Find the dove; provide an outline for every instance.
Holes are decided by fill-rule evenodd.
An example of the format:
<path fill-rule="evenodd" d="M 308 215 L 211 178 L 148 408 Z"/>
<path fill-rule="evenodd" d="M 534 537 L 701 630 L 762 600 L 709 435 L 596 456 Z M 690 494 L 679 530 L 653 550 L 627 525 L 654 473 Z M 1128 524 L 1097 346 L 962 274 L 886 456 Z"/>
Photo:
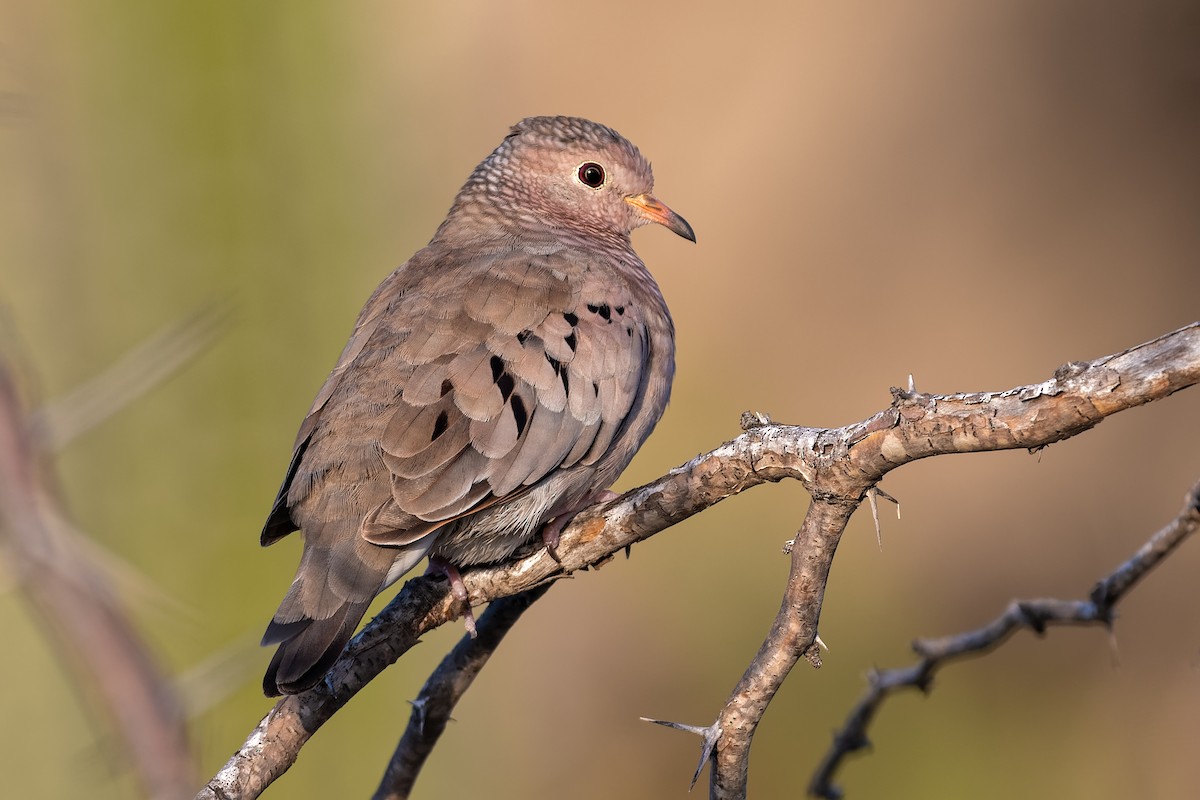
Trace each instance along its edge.
<path fill-rule="evenodd" d="M 445 566 L 453 584 L 459 567 L 499 562 L 544 531 L 555 531 L 608 490 L 649 435 L 668 404 L 674 370 L 674 325 L 660 289 L 630 244 L 632 230 L 654 222 L 694 242 L 691 225 L 654 196 L 651 165 L 633 144 L 609 127 L 580 118 L 551 116 L 521 120 L 473 171 L 429 243 L 383 280 L 360 312 L 350 339 L 299 428 L 289 466 L 260 537 L 264 547 L 300 530 L 304 545 L 297 574 L 263 636 L 263 646 L 278 645 L 262 683 L 267 696 L 297 693 L 316 685 L 335 663 L 374 598 L 424 559 Z"/>

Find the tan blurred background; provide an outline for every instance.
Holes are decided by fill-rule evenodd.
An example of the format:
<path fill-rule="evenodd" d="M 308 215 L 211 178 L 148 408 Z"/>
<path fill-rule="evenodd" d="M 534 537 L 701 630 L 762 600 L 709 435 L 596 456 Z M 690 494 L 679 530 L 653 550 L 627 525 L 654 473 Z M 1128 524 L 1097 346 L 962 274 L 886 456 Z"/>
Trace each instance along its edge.
<path fill-rule="evenodd" d="M 676 314 L 680 365 L 671 409 L 618 488 L 630 488 L 733 436 L 745 408 L 797 424 L 840 426 L 876 412 L 911 372 L 923 391 L 994 390 L 1046 379 L 1061 362 L 1113 353 L 1200 318 L 1200 6 L 1183 2 L 829 3 L 95 3 L 0 3 L 0 298 L 49 399 L 91 377 L 150 334 L 217 300 L 233 307 L 226 334 L 183 372 L 74 444 L 58 462 L 75 519 L 100 543 L 152 580 L 172 603 L 127 590 L 138 623 L 172 675 L 188 676 L 215 657 L 230 669 L 187 684 L 201 772 L 210 776 L 269 707 L 257 686 L 269 654 L 254 645 L 296 567 L 298 540 L 264 551 L 256 543 L 297 426 L 374 284 L 427 240 L 470 170 L 521 116 L 551 113 L 587 115 L 625 132 L 655 162 L 658 194 L 696 227 L 696 247 L 656 228 L 634 236 Z M 634 549 L 633 557 L 559 586 L 525 618 L 464 701 L 419 785 L 421 797 L 685 798 L 698 741 L 637 721 L 643 715 L 703 724 L 711 720 L 768 628 L 788 565 L 779 548 L 799 524 L 807 498 L 797 484 L 759 487 Z M 1200 471 L 1200 390 L 1106 420 L 1098 429 L 1035 455 L 1018 452 L 935 459 L 894 472 L 883 486 L 903 501 L 903 520 L 885 515 L 881 552 L 865 511 L 854 519 L 835 564 L 821 627 L 831 650 L 821 671 L 797 667 L 756 737 L 750 784 L 756 797 L 797 796 L 872 666 L 907 664 L 909 640 L 980 625 L 1016 596 L 1079 596 L 1173 514 Z M 1024 633 L 996 654 L 946 670 L 929 699 L 908 694 L 887 705 L 871 734 L 876 748 L 842 775 L 850 797 L 1184 797 L 1200 787 L 1199 549 L 1192 542 L 1121 606 L 1116 659 L 1102 630 L 1057 630 L 1042 641 Z M 92 724 L 10 581 L 1 596 L 0 768 L 10 797 L 132 797 L 135 783 Z M 300 798 L 369 796 L 426 674 L 460 631 L 435 633 L 321 731 L 270 796 Z"/>

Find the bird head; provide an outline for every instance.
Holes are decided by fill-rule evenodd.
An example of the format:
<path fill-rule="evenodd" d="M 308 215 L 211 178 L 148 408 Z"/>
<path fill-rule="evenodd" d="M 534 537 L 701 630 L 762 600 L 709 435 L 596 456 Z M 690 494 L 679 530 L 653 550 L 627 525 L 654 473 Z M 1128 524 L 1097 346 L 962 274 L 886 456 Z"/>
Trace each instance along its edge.
<path fill-rule="evenodd" d="M 627 241 L 633 229 L 653 221 L 694 242 L 696 237 L 687 221 L 654 196 L 652 166 L 632 143 L 610 128 L 585 119 L 557 116 L 528 118 L 515 125 L 500 146 L 478 166 L 460 195 L 459 205 L 473 201 L 491 203 L 503 208 L 518 224 L 531 229 L 545 228 L 567 235 L 574 231 L 584 236 Z"/>

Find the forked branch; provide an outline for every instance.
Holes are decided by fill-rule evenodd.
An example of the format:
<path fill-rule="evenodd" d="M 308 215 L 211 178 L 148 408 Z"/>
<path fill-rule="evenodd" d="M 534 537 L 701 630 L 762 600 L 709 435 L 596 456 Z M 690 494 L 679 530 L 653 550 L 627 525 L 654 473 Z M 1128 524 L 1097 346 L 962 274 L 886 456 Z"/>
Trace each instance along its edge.
<path fill-rule="evenodd" d="M 915 688 L 925 692 L 930 690 L 934 674 L 942 667 L 956 660 L 986 652 L 1001 645 L 1023 627 L 1041 635 L 1049 627 L 1067 625 L 1111 625 L 1115 606 L 1134 586 L 1200 527 L 1200 485 L 1199 481 L 1187 495 L 1183 509 L 1173 520 L 1153 535 L 1135 554 L 1095 585 L 1087 600 L 1032 599 L 1012 602 L 998 618 L 977 629 L 933 640 L 916 640 L 912 646 L 921 659 L 911 666 L 874 672 L 869 676 L 869 688 L 852 709 L 842 729 L 835 733 L 834 742 L 814 774 L 809 786 L 809 795 L 832 799 L 841 797 L 841 792 L 833 783 L 833 777 L 848 755 L 868 745 L 867 728 L 886 699 L 900 689 Z"/>
<path fill-rule="evenodd" d="M 776 425 L 759 418 L 739 437 L 616 500 L 581 512 L 562 534 L 557 561 L 542 548 L 501 565 L 469 570 L 462 575 L 472 606 L 509 596 L 605 562 L 620 551 L 730 496 L 764 482 L 795 478 L 814 496 L 792 551 L 791 569 L 780 609 L 763 645 L 713 724 L 702 729 L 722 731 L 712 751 L 711 797 L 745 797 L 749 748 L 758 720 L 793 665 L 813 648 L 828 569 L 846 523 L 871 488 L 891 469 L 918 459 L 948 453 L 1043 447 L 1087 430 L 1112 413 L 1156 400 L 1200 381 L 1200 322 L 1100 360 L 1065 364 L 1049 380 L 1000 392 L 941 395 L 893 389 L 893 404 L 866 420 L 835 430 Z M 453 619 L 459 611 L 443 580 L 428 577 L 409 580 L 391 604 L 356 637 L 323 683 L 308 692 L 280 700 L 197 798 L 252 798 L 288 769 L 309 737 L 361 688 L 408 649 L 422 633 Z"/>

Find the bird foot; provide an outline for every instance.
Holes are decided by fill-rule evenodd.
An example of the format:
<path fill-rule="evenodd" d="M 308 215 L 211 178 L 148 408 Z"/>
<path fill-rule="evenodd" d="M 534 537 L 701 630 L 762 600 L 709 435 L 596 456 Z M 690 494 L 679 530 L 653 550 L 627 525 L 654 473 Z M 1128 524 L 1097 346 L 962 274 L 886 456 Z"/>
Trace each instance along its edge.
<path fill-rule="evenodd" d="M 556 551 L 562 531 L 579 512 L 595 504 L 607 502 L 621 496 L 617 493 L 604 488 L 590 493 L 574 506 L 559 513 L 544 525 L 542 532 L 543 540 L 549 554 L 556 562 L 561 563 Z"/>
<path fill-rule="evenodd" d="M 474 615 L 470 604 L 467 590 L 457 567 L 440 556 L 431 556 L 426 574 L 443 574 L 449 582 L 452 595 L 464 605 L 463 619 L 466 631 L 472 639 L 477 638 L 478 634 Z"/>

